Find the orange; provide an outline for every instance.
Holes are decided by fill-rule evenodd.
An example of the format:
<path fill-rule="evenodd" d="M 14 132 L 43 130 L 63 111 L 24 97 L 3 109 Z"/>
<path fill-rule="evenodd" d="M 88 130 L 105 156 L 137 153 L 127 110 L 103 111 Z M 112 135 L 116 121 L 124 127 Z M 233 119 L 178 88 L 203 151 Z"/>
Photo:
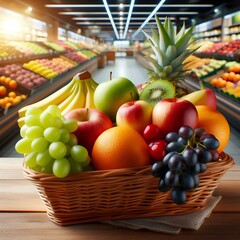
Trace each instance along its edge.
<path fill-rule="evenodd" d="M 15 98 L 16 97 L 16 93 L 12 91 L 8 93 L 8 96 L 11 97 Z"/>
<path fill-rule="evenodd" d="M 227 145 L 229 141 L 230 137 L 230 127 L 228 122 L 224 115 L 217 110 L 204 105 L 199 105 L 201 106 L 196 106 L 196 108 L 198 112 L 198 127 L 205 128 L 206 132 L 212 134 L 219 140 L 220 144 L 219 148 L 217 149 L 219 153 L 223 151 Z"/>
<path fill-rule="evenodd" d="M 215 78 L 211 80 L 211 84 L 214 86 L 217 86 L 218 81 L 217 78 Z"/>
<path fill-rule="evenodd" d="M 229 80 L 229 73 L 225 72 L 224 74 L 223 72 L 222 78 L 225 80 Z"/>
<path fill-rule="evenodd" d="M 222 88 L 226 86 L 226 83 L 227 81 L 223 79 L 220 79 L 218 83 L 218 87 Z"/>
<path fill-rule="evenodd" d="M 9 84 L 8 82 L 10 88 L 15 89 L 17 88 L 17 82 L 14 80 L 10 80 Z"/>
<path fill-rule="evenodd" d="M 96 170 L 102 170 L 115 169 L 136 167 L 150 165 L 150 157 L 149 148 L 147 144 L 141 135 L 135 130 L 131 128 L 124 126 L 117 126 L 106 130 L 97 138 L 94 144 L 92 151 L 92 158 L 93 164 Z"/>
<path fill-rule="evenodd" d="M 24 100 L 28 97 L 24 94 L 22 94 L 21 97 L 22 100 Z"/>
<path fill-rule="evenodd" d="M 1 76 L 0 79 L 1 82 L 5 82 L 5 78 L 7 78 L 5 76 Z"/>
<path fill-rule="evenodd" d="M 5 82 L 8 86 L 8 84 L 11 80 L 11 78 L 7 77 L 5 78 Z"/>
<path fill-rule="evenodd" d="M 230 72 L 229 75 L 229 80 L 232 81 L 233 81 L 233 80 L 235 76 L 235 72 Z"/>
<path fill-rule="evenodd" d="M 6 87 L 2 86 L 0 86 L 0 96 L 5 96 L 7 94 L 7 90 Z"/>

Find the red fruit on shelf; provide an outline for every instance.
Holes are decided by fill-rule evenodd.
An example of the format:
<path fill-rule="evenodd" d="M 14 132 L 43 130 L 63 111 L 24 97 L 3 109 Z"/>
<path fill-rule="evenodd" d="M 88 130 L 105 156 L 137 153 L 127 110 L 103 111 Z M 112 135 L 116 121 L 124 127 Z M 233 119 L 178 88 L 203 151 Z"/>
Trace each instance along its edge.
<path fill-rule="evenodd" d="M 150 151 L 151 160 L 152 158 L 153 162 L 158 161 L 164 160 L 163 159 L 166 154 L 166 149 L 165 151 L 167 144 L 167 142 L 165 140 L 161 139 L 160 140 L 153 142 L 152 141 L 149 145 Z"/>
<path fill-rule="evenodd" d="M 143 132 L 143 137 L 144 137 L 146 141 L 151 142 L 157 140 L 161 138 L 160 131 L 160 129 L 154 124 L 150 124 L 146 126 Z"/>

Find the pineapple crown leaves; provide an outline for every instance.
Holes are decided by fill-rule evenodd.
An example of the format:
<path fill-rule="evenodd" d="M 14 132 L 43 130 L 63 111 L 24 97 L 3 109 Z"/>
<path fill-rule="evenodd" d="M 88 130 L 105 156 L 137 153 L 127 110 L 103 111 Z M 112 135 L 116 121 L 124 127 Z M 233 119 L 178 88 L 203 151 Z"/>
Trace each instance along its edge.
<path fill-rule="evenodd" d="M 183 61 L 192 54 L 195 50 L 196 49 L 188 49 L 184 51 L 174 59 L 173 60 L 171 63 L 171 64 L 173 68 L 173 69 L 177 70 L 178 66 L 179 67 L 183 68 Z M 181 64 L 178 63 L 180 62 Z"/>
<path fill-rule="evenodd" d="M 158 61 L 153 58 L 149 56 L 147 56 L 148 59 L 151 63 L 152 67 L 154 71 L 159 72 L 163 71 L 163 67 L 162 69 L 161 65 L 158 64 Z"/>
<path fill-rule="evenodd" d="M 165 79 L 165 77 L 160 74 L 160 75 L 156 72 L 153 70 L 149 68 L 147 68 L 147 75 L 149 75 L 148 81 L 150 81 L 160 79 Z M 160 73 L 165 74 L 163 72 Z"/>
<path fill-rule="evenodd" d="M 176 30 L 173 26 L 173 25 L 170 20 L 171 19 L 167 18 L 166 19 L 164 23 L 164 28 L 168 34 L 169 38 L 171 39 L 173 44 L 175 43 L 176 37 L 175 38 L 176 34 Z M 158 16 L 154 17 L 157 18 L 157 17 Z M 161 23 L 160 20 L 159 22 Z"/>
<path fill-rule="evenodd" d="M 148 74 L 153 78 L 165 78 L 171 81 L 175 82 L 180 79 L 184 79 L 187 70 L 183 70 L 183 68 L 186 64 L 183 63 L 185 59 L 198 49 L 197 48 L 193 49 L 189 48 L 192 43 L 192 35 L 194 26 L 190 27 L 187 31 L 184 23 L 179 32 L 177 33 L 176 29 L 169 18 L 166 18 L 163 25 L 157 16 L 155 16 L 156 21 L 157 25 L 157 30 L 152 28 L 151 29 L 152 36 L 142 30 L 151 46 L 155 56 L 157 60 L 150 57 L 146 57 L 151 61 L 152 69 L 148 69 Z"/>
<path fill-rule="evenodd" d="M 158 64 L 162 66 L 165 66 L 169 64 L 169 59 L 164 52 L 160 50 L 160 49 L 156 47 L 152 47 L 153 50 L 156 57 L 158 61 Z"/>
<path fill-rule="evenodd" d="M 169 36 L 173 33 L 171 31 L 173 29 L 169 29 L 169 25 L 172 25 L 169 19 L 167 17 L 164 24 L 165 25 L 163 25 L 157 16 L 155 16 L 155 19 L 157 24 L 159 36 L 159 48 L 164 52 L 165 52 L 168 46 L 174 44 L 174 39 L 173 39 Z M 171 32 L 168 36 L 168 34 L 167 30 L 170 30 L 169 32 Z M 166 26 L 166 30 L 165 27 L 163 26 Z M 170 24 L 167 23 L 170 22 Z"/>
<path fill-rule="evenodd" d="M 192 33 L 194 28 L 194 26 L 193 26 L 187 30 L 185 34 L 184 32 L 183 34 L 178 40 L 176 43 L 177 53 L 179 54 L 187 49 L 192 43 L 192 41 L 190 41 L 192 37 Z"/>

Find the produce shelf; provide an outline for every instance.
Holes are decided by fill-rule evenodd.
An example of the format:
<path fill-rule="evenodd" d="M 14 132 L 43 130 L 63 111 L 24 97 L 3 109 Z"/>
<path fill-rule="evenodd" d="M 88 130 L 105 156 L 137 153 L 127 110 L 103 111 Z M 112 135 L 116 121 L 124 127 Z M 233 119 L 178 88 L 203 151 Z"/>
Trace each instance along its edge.
<path fill-rule="evenodd" d="M 19 132 L 19 128 L 17 124 L 18 116 L 18 110 L 27 105 L 31 104 L 40 100 L 44 98 L 49 95 L 63 86 L 67 83 L 70 82 L 73 76 L 78 73 L 86 70 L 90 72 L 91 72 L 95 71 L 98 67 L 98 60 L 99 56 L 97 56 L 83 63 L 64 73 L 55 78 L 54 81 L 49 81 L 49 83 L 47 87 L 44 83 L 44 86 L 39 87 L 38 91 L 33 94 L 21 103 L 11 109 L 10 108 L 6 115 L 5 113 L 0 119 L 0 139 L 1 145 L 5 144 L 10 139 Z"/>

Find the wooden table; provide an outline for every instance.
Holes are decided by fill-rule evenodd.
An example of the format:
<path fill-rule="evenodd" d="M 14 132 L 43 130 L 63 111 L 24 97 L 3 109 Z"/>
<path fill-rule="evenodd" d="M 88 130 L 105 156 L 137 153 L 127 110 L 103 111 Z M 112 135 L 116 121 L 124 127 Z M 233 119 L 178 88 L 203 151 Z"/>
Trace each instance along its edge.
<path fill-rule="evenodd" d="M 114 239 L 138 240 L 155 239 L 161 240 L 168 239 L 187 240 L 189 239 L 200 240 L 214 239 L 235 240 L 240 239 L 240 165 L 235 166 L 225 174 L 215 192 L 215 195 L 221 195 L 222 199 L 210 217 L 206 219 L 204 223 L 198 231 L 186 230 L 182 230 L 180 234 L 176 235 L 172 235 L 153 232 L 145 230 L 133 230 L 115 227 L 99 223 L 81 224 L 73 226 L 69 226 L 61 227 L 51 222 L 46 215 L 45 207 L 41 201 L 32 183 L 27 180 L 23 177 L 21 168 L 23 160 L 22 158 L 0 158 L 0 240 L 18 240 L 22 239 L 27 240 L 48 240 L 55 239 L 59 240 L 66 239 L 72 240 L 76 239 L 80 240 L 89 239 L 103 240 Z"/>

